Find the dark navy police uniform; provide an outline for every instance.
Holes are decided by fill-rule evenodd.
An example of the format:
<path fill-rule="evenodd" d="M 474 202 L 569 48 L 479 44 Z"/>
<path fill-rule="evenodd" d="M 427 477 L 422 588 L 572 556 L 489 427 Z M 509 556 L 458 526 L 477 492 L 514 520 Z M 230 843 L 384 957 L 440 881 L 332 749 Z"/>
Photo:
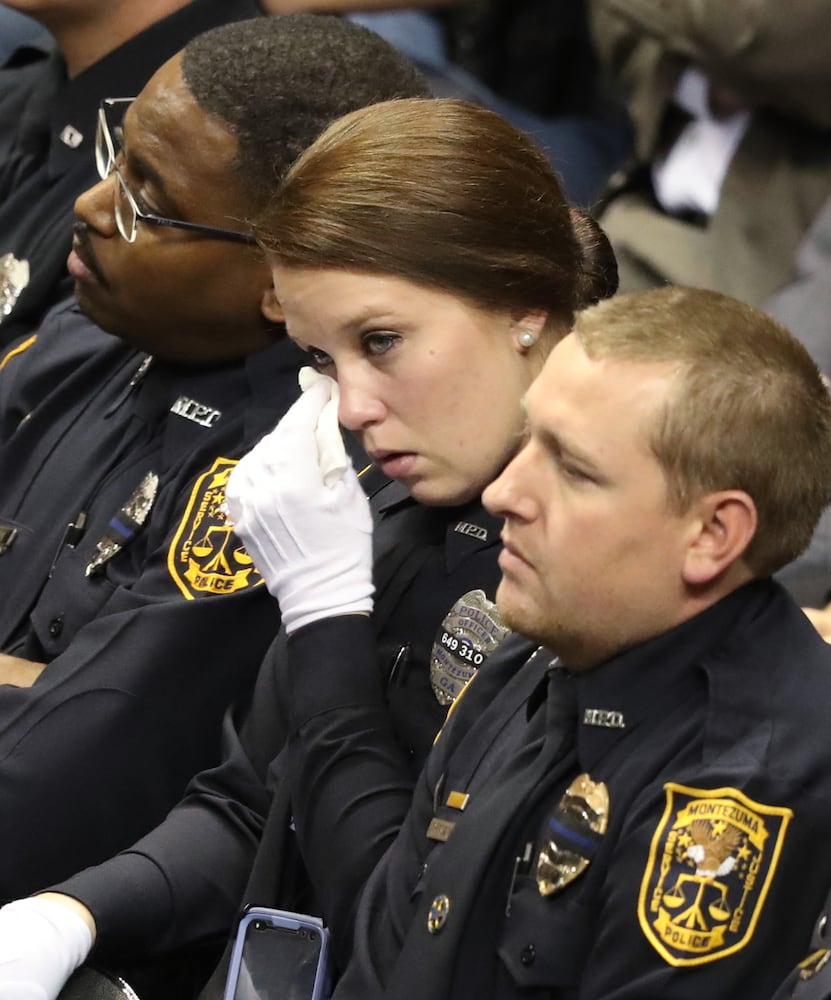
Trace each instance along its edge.
<path fill-rule="evenodd" d="M 59 890 L 81 899 L 94 913 L 99 934 L 96 961 L 113 964 L 216 936 L 224 943 L 241 901 L 320 913 L 348 913 L 381 853 L 394 838 L 410 800 L 416 776 L 448 709 L 433 692 L 430 667 L 447 626 L 458 633 L 452 609 L 466 607 L 460 597 L 478 588 L 492 598 L 500 576 L 497 564 L 501 523 L 475 503 L 459 509 L 426 508 L 414 502 L 399 484 L 390 483 L 377 490 L 367 482 L 375 517 L 375 613 L 366 621 L 371 649 L 352 679 L 341 674 L 341 644 L 324 648 L 310 685 L 323 685 L 338 704 L 338 713 L 326 713 L 338 727 L 344 719 L 368 757 L 347 763 L 331 778 L 348 801 L 348 825 L 333 833 L 326 862 L 311 868 L 309 887 L 290 826 L 293 815 L 303 838 L 310 822 L 321 824 L 315 836 L 328 838 L 329 816 L 309 814 L 317 802 L 322 810 L 339 809 L 335 800 L 319 798 L 317 789 L 288 780 L 282 751 L 287 735 L 319 742 L 309 750 L 313 760 L 327 759 L 336 731 L 327 732 L 326 715 L 305 720 L 295 711 L 290 719 L 285 713 L 287 692 L 295 683 L 288 669 L 285 635 L 280 636 L 262 666 L 249 715 L 229 713 L 225 723 L 226 754 L 221 766 L 196 778 L 187 795 L 160 826 L 129 851 L 58 886 Z M 342 851 L 350 856 L 349 866 L 334 860 Z M 211 986 L 221 996 L 221 972 Z M 370 794 L 355 796 L 355 790 L 366 787 Z"/>
<path fill-rule="evenodd" d="M 593 998 L 757 998 L 769 996 L 801 953 L 831 874 L 827 837 L 831 815 L 831 742 L 826 719 L 831 687 L 831 652 L 783 590 L 768 580 L 750 583 L 688 622 L 592 670 L 571 674 L 520 637 L 509 638 L 487 663 L 459 701 L 428 760 L 400 834 L 369 879 L 358 906 L 352 959 L 335 992 L 335 998 Z M 342 649 L 338 677 L 359 671 L 367 624 L 354 616 L 310 625 L 292 638 L 292 712 L 315 717 L 321 732 L 337 732 L 342 698 L 322 690 L 316 664 L 323 649 Z M 330 813 L 328 835 L 303 843 L 311 870 L 328 865 L 333 880 L 350 867 L 349 810 Z M 331 746 L 328 759 L 309 759 L 302 772 L 311 818 L 328 800 L 349 799 L 338 787 L 337 754 Z M 607 829 L 590 824 L 592 814 L 574 793 L 588 781 L 608 793 Z M 347 719 L 338 732 L 337 748 L 351 750 Z M 352 787 L 353 800 L 367 788 Z"/>
<path fill-rule="evenodd" d="M 0 650 L 48 665 L 31 688 L 0 685 L 0 846 L 0 899 L 19 897 L 112 855 L 160 822 L 195 773 L 219 760 L 221 720 L 230 701 L 249 692 L 263 657 L 279 628 L 278 608 L 224 518 L 224 483 L 237 460 L 277 422 L 299 392 L 296 373 L 305 356 L 287 337 L 245 360 L 200 368 L 161 364 L 97 329 L 71 302 L 52 313 L 36 338 L 0 359 L 0 584 Z"/>

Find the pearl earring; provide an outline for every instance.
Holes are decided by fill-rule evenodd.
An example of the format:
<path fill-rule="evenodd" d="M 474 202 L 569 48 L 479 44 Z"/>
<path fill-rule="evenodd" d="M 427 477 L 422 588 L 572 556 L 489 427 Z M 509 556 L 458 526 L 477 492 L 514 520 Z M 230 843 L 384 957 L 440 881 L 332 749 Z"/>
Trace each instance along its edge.
<path fill-rule="evenodd" d="M 531 330 L 524 330 L 519 334 L 518 339 L 520 345 L 526 349 L 530 349 L 537 341 L 537 337 Z"/>

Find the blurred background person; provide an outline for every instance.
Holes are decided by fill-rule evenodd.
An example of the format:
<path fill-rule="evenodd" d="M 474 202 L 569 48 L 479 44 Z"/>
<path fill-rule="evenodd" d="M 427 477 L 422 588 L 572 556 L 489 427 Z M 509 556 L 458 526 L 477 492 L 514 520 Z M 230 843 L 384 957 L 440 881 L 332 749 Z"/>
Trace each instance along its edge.
<path fill-rule="evenodd" d="M 74 199 L 97 180 L 93 151 L 100 100 L 114 95 L 135 97 L 156 69 L 198 33 L 214 26 L 263 13 L 256 0 L 74 0 L 53 3 L 47 0 L 7 0 L 7 7 L 24 12 L 51 33 L 52 41 L 27 51 L 20 66 L 12 59 L 0 72 L 0 346 L 22 335 L 32 332 L 50 307 L 71 293 L 72 282 L 65 268 L 71 246 Z"/>
<path fill-rule="evenodd" d="M 427 0 L 415 4 L 410 0 L 262 0 L 269 13 L 300 11 L 339 11 L 374 30 L 408 55 L 424 72 L 435 96 L 463 98 L 490 108 L 532 136 L 550 158 L 572 203 L 590 207 L 631 148 L 631 137 L 626 111 L 601 78 L 589 29 L 586 0 Z"/>
<path fill-rule="evenodd" d="M 798 250 L 793 278 L 766 302 L 765 310 L 785 324 L 803 342 L 827 379 L 831 370 L 831 199 L 829 199 Z M 824 512 L 808 549 L 778 574 L 780 580 L 806 609 L 809 616 L 826 639 L 831 640 L 831 520 L 831 507 Z"/>
<path fill-rule="evenodd" d="M 760 306 L 791 277 L 795 251 L 831 193 L 831 67 L 825 42 L 831 32 L 831 4 L 802 0 L 786 6 L 774 0 L 751 4 L 726 4 L 718 0 L 589 0 L 594 41 L 610 84 L 624 94 L 635 132 L 635 157 L 615 179 L 600 217 L 618 253 L 622 290 L 634 290 L 668 282 L 712 288 Z"/>

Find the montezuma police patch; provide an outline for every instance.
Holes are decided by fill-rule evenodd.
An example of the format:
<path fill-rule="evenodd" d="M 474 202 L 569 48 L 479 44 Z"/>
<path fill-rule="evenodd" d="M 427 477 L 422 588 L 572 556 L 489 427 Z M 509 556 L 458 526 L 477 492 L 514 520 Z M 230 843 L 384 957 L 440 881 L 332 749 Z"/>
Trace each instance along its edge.
<path fill-rule="evenodd" d="M 210 594 L 228 594 L 262 584 L 263 580 L 245 549 L 227 522 L 224 505 L 226 483 L 237 461 L 218 457 L 209 470 L 196 480 L 183 516 L 169 547 L 167 563 L 171 577 L 188 600 Z"/>
<path fill-rule="evenodd" d="M 671 966 L 693 966 L 713 961 L 740 950 L 752 937 L 777 866 L 792 813 L 790 809 L 759 805 L 734 788 L 703 790 L 672 783 L 665 784 L 666 808 L 654 835 L 640 890 L 638 909 L 639 922 L 648 941 Z"/>

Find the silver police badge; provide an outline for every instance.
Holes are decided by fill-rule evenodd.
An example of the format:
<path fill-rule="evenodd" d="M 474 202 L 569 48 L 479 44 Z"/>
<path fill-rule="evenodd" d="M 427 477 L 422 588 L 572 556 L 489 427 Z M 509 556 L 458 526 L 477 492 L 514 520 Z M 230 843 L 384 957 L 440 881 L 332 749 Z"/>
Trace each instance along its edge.
<path fill-rule="evenodd" d="M 153 471 L 146 473 L 139 485 L 128 500 L 110 520 L 107 530 L 104 535 L 96 544 L 96 551 L 85 570 L 85 576 L 89 577 L 101 571 L 102 567 L 128 544 L 129 544 L 144 524 L 154 504 L 159 483 L 159 476 Z"/>
<path fill-rule="evenodd" d="M 29 261 L 16 259 L 11 252 L 0 255 L 0 323 L 11 313 L 21 293 L 29 283 L 30 277 Z"/>
<path fill-rule="evenodd" d="M 465 594 L 456 601 L 442 622 L 432 648 L 430 668 L 431 685 L 438 702 L 443 705 L 450 705 L 458 696 L 487 656 L 500 644 L 510 631 L 503 623 L 496 606 L 480 589 Z"/>

